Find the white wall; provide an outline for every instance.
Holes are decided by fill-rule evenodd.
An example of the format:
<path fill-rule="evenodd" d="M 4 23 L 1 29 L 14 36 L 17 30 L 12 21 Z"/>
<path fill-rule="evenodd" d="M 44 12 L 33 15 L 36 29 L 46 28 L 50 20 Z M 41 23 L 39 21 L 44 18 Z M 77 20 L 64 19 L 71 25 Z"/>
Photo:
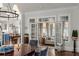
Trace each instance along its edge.
<path fill-rule="evenodd" d="M 24 29 L 22 30 L 26 32 L 23 33 L 29 33 L 29 22 L 28 18 L 33 17 L 38 17 L 51 16 L 56 15 L 56 16 L 65 14 L 69 14 L 70 15 L 70 19 L 71 23 L 70 21 L 71 28 L 70 26 L 71 31 L 70 29 L 70 35 L 73 29 L 78 29 L 79 31 L 79 19 L 78 21 L 79 17 L 79 8 L 77 7 L 72 7 L 70 8 L 66 8 L 56 9 L 52 10 L 54 9 L 50 10 L 46 10 L 33 12 L 29 12 L 27 13 L 26 11 L 25 16 L 25 20 L 22 21 L 25 21 L 25 26 L 23 23 Z M 72 39 L 70 39 L 66 42 L 65 43 L 65 50 L 72 51 L 73 49 L 73 43 Z M 77 41 L 77 50 L 79 53 L 79 38 Z M 27 28 L 26 29 L 26 27 L 27 27 Z"/>

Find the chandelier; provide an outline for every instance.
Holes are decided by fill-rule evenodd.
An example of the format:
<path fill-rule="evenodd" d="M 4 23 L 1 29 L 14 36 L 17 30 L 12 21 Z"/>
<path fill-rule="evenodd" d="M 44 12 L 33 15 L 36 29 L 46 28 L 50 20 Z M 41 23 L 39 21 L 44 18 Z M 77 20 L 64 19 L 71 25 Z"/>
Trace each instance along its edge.
<path fill-rule="evenodd" d="M 0 17 L 3 18 L 9 18 L 7 19 L 12 18 L 18 18 L 19 15 L 16 10 L 12 10 L 11 6 L 8 2 L 7 7 L 1 7 L 0 10 Z"/>

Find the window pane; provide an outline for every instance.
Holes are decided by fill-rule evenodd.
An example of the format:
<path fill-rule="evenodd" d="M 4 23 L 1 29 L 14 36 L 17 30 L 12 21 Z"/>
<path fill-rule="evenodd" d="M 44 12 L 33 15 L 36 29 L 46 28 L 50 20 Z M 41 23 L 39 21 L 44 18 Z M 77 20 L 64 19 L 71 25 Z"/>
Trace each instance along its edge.
<path fill-rule="evenodd" d="M 64 34 L 63 35 L 65 40 L 69 35 L 68 29 L 69 30 L 68 24 L 69 26 L 68 22 L 64 22 Z"/>

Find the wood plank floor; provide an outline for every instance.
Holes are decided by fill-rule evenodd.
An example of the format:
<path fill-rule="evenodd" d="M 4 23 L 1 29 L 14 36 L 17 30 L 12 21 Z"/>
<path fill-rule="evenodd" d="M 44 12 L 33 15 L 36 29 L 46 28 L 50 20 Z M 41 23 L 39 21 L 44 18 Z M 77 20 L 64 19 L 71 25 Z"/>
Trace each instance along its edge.
<path fill-rule="evenodd" d="M 79 53 L 78 52 L 74 53 L 71 51 L 57 51 L 53 48 L 50 48 L 49 46 L 48 51 L 48 56 L 79 56 Z"/>
<path fill-rule="evenodd" d="M 75 52 L 77 53 L 73 53 L 72 51 L 65 51 L 59 52 L 55 51 L 56 56 L 79 56 L 79 53 Z"/>
<path fill-rule="evenodd" d="M 54 50 L 56 49 L 52 46 L 43 45 L 43 46 L 47 46 L 48 48 L 48 56 L 79 56 L 79 53 L 78 52 L 74 54 L 72 51 L 60 51 Z M 12 55 L 14 56 L 18 56 L 18 54 L 16 55 Z M 18 53 L 18 51 L 14 51 L 17 53 Z M 12 54 L 12 53 L 11 52 L 11 54 Z"/>

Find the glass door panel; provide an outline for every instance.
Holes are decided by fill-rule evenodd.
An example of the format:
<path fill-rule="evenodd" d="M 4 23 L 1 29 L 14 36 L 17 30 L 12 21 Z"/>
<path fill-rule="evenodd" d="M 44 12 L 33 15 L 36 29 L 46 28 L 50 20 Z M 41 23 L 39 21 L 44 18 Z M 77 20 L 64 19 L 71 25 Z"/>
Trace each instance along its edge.
<path fill-rule="evenodd" d="M 51 37 L 55 37 L 55 23 L 50 23 L 50 35 Z"/>
<path fill-rule="evenodd" d="M 62 45 L 62 23 L 60 22 L 56 22 L 56 46 L 60 45 L 61 43 Z"/>
<path fill-rule="evenodd" d="M 37 39 L 37 35 L 36 26 L 38 25 L 35 24 L 31 24 L 31 38 L 32 40 L 36 40 Z"/>
<path fill-rule="evenodd" d="M 62 27 L 63 31 L 63 38 L 64 40 L 68 40 L 69 32 L 69 17 L 67 16 L 61 16 L 60 18 L 62 21 L 63 29 Z"/>

